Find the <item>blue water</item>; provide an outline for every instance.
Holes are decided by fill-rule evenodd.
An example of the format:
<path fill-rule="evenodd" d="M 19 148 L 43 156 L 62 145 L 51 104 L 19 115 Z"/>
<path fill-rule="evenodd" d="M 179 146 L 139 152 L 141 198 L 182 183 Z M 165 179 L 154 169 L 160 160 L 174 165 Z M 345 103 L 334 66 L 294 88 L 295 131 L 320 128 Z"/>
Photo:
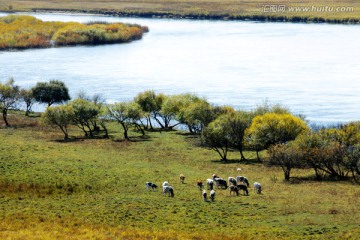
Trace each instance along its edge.
<path fill-rule="evenodd" d="M 252 109 L 266 101 L 273 103 L 279 103 L 290 108 L 293 113 L 306 115 L 308 120 L 323 123 L 346 122 L 360 119 L 360 66 L 359 62 L 360 50 L 360 27 L 355 25 L 266 23 L 231 21 L 213 21 L 125 18 L 109 17 L 89 15 L 51 14 L 32 14 L 45 21 L 75 21 L 84 22 L 102 20 L 114 22 L 119 21 L 147 25 L 150 30 L 141 40 L 126 44 L 115 44 L 111 45 L 68 47 L 0 52 L 0 81 L 4 82 L 12 76 L 21 87 L 32 87 L 39 81 L 47 81 L 51 79 L 57 79 L 65 82 L 73 98 L 82 90 L 89 95 L 100 94 L 109 102 L 130 100 L 139 92 L 150 89 L 167 94 L 191 92 L 207 98 L 212 103 L 220 105 L 231 105 L 239 109 Z"/>

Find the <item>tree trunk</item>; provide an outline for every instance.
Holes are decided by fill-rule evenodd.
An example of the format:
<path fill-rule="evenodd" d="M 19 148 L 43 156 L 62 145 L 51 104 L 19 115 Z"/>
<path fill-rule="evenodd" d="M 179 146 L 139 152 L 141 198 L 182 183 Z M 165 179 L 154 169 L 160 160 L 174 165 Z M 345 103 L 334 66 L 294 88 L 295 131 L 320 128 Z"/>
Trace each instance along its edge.
<path fill-rule="evenodd" d="M 26 101 L 26 109 L 25 116 L 27 116 L 28 117 L 31 111 L 32 103 L 31 101 Z"/>
<path fill-rule="evenodd" d="M 245 156 L 243 155 L 243 151 L 242 147 L 239 148 L 240 156 L 241 156 L 240 161 L 246 160 Z"/>
<path fill-rule="evenodd" d="M 162 129 L 164 129 L 164 125 L 162 124 L 160 120 L 155 117 L 154 118 L 158 124 L 159 124 Z"/>
<path fill-rule="evenodd" d="M 60 128 L 64 134 L 64 140 L 67 141 L 68 139 L 67 127 L 65 126 L 63 126 L 59 125 Z"/>
<path fill-rule="evenodd" d="M 150 126 L 150 129 L 153 130 L 152 122 L 151 121 L 151 117 L 148 117 L 147 120 Z"/>
<path fill-rule="evenodd" d="M 257 148 L 256 150 L 257 159 L 260 163 L 261 161 L 259 154 L 259 150 Z"/>
<path fill-rule="evenodd" d="M 2 111 L 3 115 L 3 119 L 6 125 L 6 127 L 10 127 L 10 125 L 7 120 L 7 109 L 3 109 L 3 113 Z"/>
<path fill-rule="evenodd" d="M 142 134 L 143 137 L 145 134 L 145 132 L 144 129 L 141 127 L 142 126 L 136 123 L 134 123 L 137 128 Z"/>
<path fill-rule="evenodd" d="M 103 137 L 108 138 L 109 138 L 108 131 L 105 125 L 105 124 L 100 125 L 102 126 L 105 132 L 105 136 Z"/>
<path fill-rule="evenodd" d="M 124 137 L 126 140 L 130 140 L 128 136 L 128 130 L 125 124 L 126 123 L 120 122 L 121 126 L 122 125 L 124 132 Z"/>
<path fill-rule="evenodd" d="M 286 181 L 289 181 L 290 179 L 290 170 L 284 170 L 284 176 Z"/>
<path fill-rule="evenodd" d="M 194 133 L 194 132 L 191 126 L 187 124 L 189 132 L 192 134 Z"/>

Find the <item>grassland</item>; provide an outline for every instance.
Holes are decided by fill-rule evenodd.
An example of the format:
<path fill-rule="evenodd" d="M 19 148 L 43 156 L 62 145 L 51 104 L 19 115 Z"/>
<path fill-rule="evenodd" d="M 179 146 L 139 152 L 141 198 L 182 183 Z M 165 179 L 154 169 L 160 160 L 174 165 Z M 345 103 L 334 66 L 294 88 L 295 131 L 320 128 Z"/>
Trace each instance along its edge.
<path fill-rule="evenodd" d="M 151 239 L 332 239 L 360 239 L 360 225 L 358 220 L 360 216 L 360 187 L 349 182 L 318 182 L 311 180 L 312 171 L 298 170 L 292 174 L 299 178 L 289 183 L 282 182 L 283 174 L 279 168 L 267 167 L 250 159 L 255 157 L 253 153 L 247 152 L 248 161 L 238 162 L 239 154 L 231 151 L 228 163 L 221 163 L 216 153 L 198 145 L 198 139 L 179 131 L 161 132 L 148 132 L 145 138 L 132 131 L 132 141 L 123 141 L 117 124 L 109 124 L 111 139 L 81 139 L 81 133 L 72 128 L 73 138 L 67 142 L 60 141 L 63 137 L 59 131 L 40 124 L 37 117 L 26 118 L 18 114 L 11 114 L 9 118 L 13 124 L 13 128 L 0 128 L 0 239 L 7 239 Z M 196 185 L 196 180 L 209 178 L 214 172 L 225 179 L 229 176 L 243 175 L 248 177 L 251 182 L 258 181 L 263 184 L 263 194 L 257 195 L 250 188 L 250 196 L 229 196 L 228 190 L 217 190 L 216 202 L 204 202 Z M 145 190 L 145 181 L 153 181 L 159 185 L 167 179 L 175 189 L 175 198 L 163 197 L 160 190 L 152 192 Z M 178 177 L 181 172 L 186 176 L 185 184 L 179 184 Z M 236 171 L 238 167 L 242 168 L 241 172 Z"/>
<path fill-rule="evenodd" d="M 340 0 L 336 1 L 330 0 L 305 0 L 301 1 L 293 0 L 272 0 L 274 1 L 262 0 L 241 1 L 233 0 L 147 0 L 125 0 L 121 1 L 109 0 L 82 0 L 76 1 L 50 0 L 2 0 L 0 4 L 0 11 L 29 11 L 42 10 L 49 11 L 56 10 L 98 13 L 115 15 L 151 17 L 155 16 L 160 17 L 177 17 L 217 19 L 245 19 L 265 21 L 281 21 L 304 22 L 312 22 L 359 23 L 360 19 L 360 2 L 352 0 Z M 350 7 L 351 10 L 338 9 L 336 7 Z M 268 7 L 276 5 L 275 10 Z M 279 10 L 278 6 L 285 6 L 285 9 L 281 8 Z"/>

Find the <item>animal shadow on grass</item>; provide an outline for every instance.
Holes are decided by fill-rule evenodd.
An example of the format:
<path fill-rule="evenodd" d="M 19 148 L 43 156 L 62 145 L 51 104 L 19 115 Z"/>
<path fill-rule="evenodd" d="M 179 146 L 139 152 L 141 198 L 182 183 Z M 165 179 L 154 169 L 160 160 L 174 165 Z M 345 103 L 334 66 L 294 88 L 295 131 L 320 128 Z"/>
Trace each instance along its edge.
<path fill-rule="evenodd" d="M 130 141 L 133 142 L 141 142 L 152 141 L 151 137 L 148 135 L 144 135 L 142 136 L 138 136 L 130 137 Z"/>
<path fill-rule="evenodd" d="M 93 140 L 106 139 L 110 139 L 109 137 L 105 137 L 104 135 L 97 134 L 93 136 L 74 137 L 70 137 L 67 139 L 59 139 L 49 140 L 53 142 L 64 143 L 68 143 L 79 142 L 87 140 Z"/>
<path fill-rule="evenodd" d="M 67 139 L 58 139 L 50 140 L 51 142 L 64 143 L 71 143 L 83 141 L 87 138 L 69 138 Z"/>
<path fill-rule="evenodd" d="M 211 160 L 211 162 L 221 164 L 239 164 L 239 163 L 247 165 L 255 165 L 259 164 L 259 161 L 256 159 L 248 159 L 244 160 L 236 159 L 231 159 L 223 160 L 218 159 L 214 160 Z"/>
<path fill-rule="evenodd" d="M 200 135 L 195 133 L 185 132 L 176 132 L 176 135 L 184 136 L 188 138 L 200 138 Z"/>
<path fill-rule="evenodd" d="M 347 182 L 352 181 L 353 178 L 351 177 L 350 176 L 340 180 L 336 178 L 327 176 L 323 176 L 321 179 L 317 179 L 315 175 L 310 175 L 306 176 L 292 176 L 288 181 L 284 180 L 283 182 L 289 184 L 306 184 L 310 182 L 340 182 L 338 181 Z"/>

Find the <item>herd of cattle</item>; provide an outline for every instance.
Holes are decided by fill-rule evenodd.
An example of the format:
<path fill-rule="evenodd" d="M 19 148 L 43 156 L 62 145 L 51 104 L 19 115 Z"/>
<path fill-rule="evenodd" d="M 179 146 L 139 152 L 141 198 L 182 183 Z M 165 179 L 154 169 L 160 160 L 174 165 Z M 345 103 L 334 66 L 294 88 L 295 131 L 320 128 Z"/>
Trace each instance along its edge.
<path fill-rule="evenodd" d="M 219 177 L 215 174 L 213 174 L 212 178 L 207 179 L 206 182 L 207 190 L 210 190 L 210 200 L 214 202 L 216 193 L 214 187 L 217 189 L 221 188 L 224 189 L 230 189 L 230 194 L 235 193 L 238 197 L 239 191 L 243 191 L 245 195 L 249 195 L 248 189 L 250 185 L 248 179 L 242 176 L 233 177 L 229 177 L 227 181 L 224 179 Z M 162 192 L 164 196 L 169 196 L 174 197 L 174 189 L 166 180 L 162 185 Z M 203 181 L 197 179 L 197 186 L 200 191 L 202 191 L 202 194 L 204 201 L 208 201 L 207 191 L 204 188 Z M 254 182 L 254 188 L 257 193 L 261 195 L 262 188 L 261 184 L 258 182 Z M 146 182 L 146 189 L 149 190 L 149 189 L 153 190 L 157 188 L 157 185 L 151 182 Z M 181 173 L 179 179 L 180 183 L 184 183 L 186 177 Z"/>

